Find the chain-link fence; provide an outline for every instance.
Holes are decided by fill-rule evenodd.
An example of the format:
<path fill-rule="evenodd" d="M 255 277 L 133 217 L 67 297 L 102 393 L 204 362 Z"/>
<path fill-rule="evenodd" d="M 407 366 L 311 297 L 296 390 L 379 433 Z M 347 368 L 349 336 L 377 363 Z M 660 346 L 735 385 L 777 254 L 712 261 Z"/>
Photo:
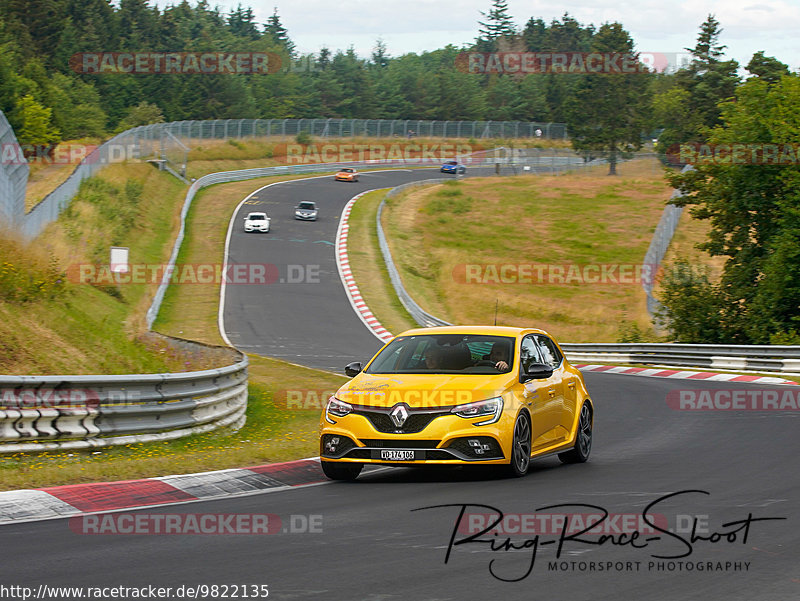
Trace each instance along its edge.
<path fill-rule="evenodd" d="M 655 231 L 644 260 L 644 264 L 651 266 L 651 273 L 656 276 L 676 230 L 684 208 L 667 203 Z M 654 297 L 653 290 L 656 283 L 655 277 L 643 278 L 642 285 L 647 296 L 647 309 L 651 317 L 655 320 L 659 311 L 662 307 L 661 303 Z M 675 190 L 670 198 L 681 196 L 680 191 Z M 683 168 L 682 172 L 690 170 L 692 166 L 688 165 Z"/>
<path fill-rule="evenodd" d="M 11 229 L 17 229 L 23 222 L 25 211 L 25 194 L 29 170 L 28 165 L 23 155 L 22 149 L 18 143 L 13 130 L 3 113 L 0 110 L 0 226 L 4 225 Z"/>
<path fill-rule="evenodd" d="M 332 119 L 234 119 L 207 121 L 182 121 L 146 126 L 156 131 L 166 129 L 181 139 L 217 139 L 275 136 L 294 136 L 304 131 L 312 136 L 337 138 L 352 137 L 414 137 L 437 138 L 541 138 L 567 140 L 567 124 L 556 123 L 505 121 L 452 121 Z"/>
<path fill-rule="evenodd" d="M 210 139 L 253 138 L 273 136 L 293 136 L 306 131 L 309 135 L 334 138 L 359 136 L 378 137 L 450 137 L 481 138 L 494 137 L 567 138 L 566 124 L 527 122 L 386 120 L 332 119 L 227 119 L 206 121 L 183 121 L 140 126 L 117 135 L 97 148 L 84 159 L 69 178 L 40 202 L 23 218 L 21 212 L 16 218 L 24 235 L 30 239 L 39 234 L 47 224 L 56 219 L 77 193 L 81 182 L 108 164 L 134 158 L 148 159 L 158 162 L 159 166 L 181 176 L 185 175 L 189 149 L 195 139 Z M 22 183 L 21 201 L 24 208 L 24 188 L 27 177 L 27 165 L 23 177 L 17 177 Z M 8 165 L 2 165 L 2 172 L 8 173 Z M 14 223 L 10 218 L 2 214 L 5 221 Z"/>

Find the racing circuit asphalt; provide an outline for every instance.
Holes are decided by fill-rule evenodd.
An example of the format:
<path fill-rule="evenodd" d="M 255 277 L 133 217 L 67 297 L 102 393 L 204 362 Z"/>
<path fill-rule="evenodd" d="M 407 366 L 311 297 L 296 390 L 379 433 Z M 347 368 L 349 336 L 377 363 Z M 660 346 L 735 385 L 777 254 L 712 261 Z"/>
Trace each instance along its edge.
<path fill-rule="evenodd" d="M 341 373 L 345 365 L 353 361 L 367 361 L 382 344 L 362 323 L 350 305 L 338 274 L 334 252 L 334 243 L 341 213 L 347 202 L 357 194 L 368 190 L 392 187 L 422 179 L 455 179 L 454 175 L 440 173 L 438 169 L 371 171 L 361 173 L 359 183 L 334 182 L 332 175 L 292 181 L 270 186 L 255 193 L 237 212 L 229 245 L 228 263 L 232 265 L 255 264 L 274 265 L 278 272 L 268 271 L 278 279 L 269 285 L 231 284 L 227 286 L 224 313 L 225 329 L 231 344 L 244 351 L 282 359 L 295 363 Z M 271 219 L 270 233 L 245 233 L 241 225 L 246 214 L 252 211 L 266 211 Z M 318 221 L 310 222 L 294 220 L 294 207 L 302 200 L 313 200 L 319 208 Z M 481 172 L 489 173 L 490 169 L 482 167 Z"/>
<path fill-rule="evenodd" d="M 329 483 L 269 493 L 151 509 L 149 513 L 271 513 L 290 526 L 292 515 L 321 516 L 321 532 L 282 531 L 274 535 L 80 535 L 71 530 L 67 519 L 0 526 L 3 555 L 0 565 L 0 585 L 154 586 L 268 584 L 269 598 L 380 601 L 495 599 L 546 600 L 800 600 L 800 469 L 800 431 L 797 411 L 679 411 L 668 406 L 667 394 L 682 390 L 785 390 L 789 388 L 591 373 L 584 376 L 596 407 L 593 455 L 587 464 L 563 466 L 554 458 L 537 459 L 524 479 L 504 479 L 488 471 L 462 468 L 426 470 L 393 467 L 363 475 L 354 483 Z M 257 197 L 273 218 L 274 232 L 264 236 L 234 234 L 230 253 L 239 263 L 320 264 L 326 285 L 279 285 L 260 295 L 243 285 L 225 306 L 230 341 L 244 349 L 338 371 L 349 360 L 365 359 L 379 344 L 355 316 L 338 282 L 331 246 L 315 240 L 334 241 L 338 211 L 357 192 L 433 175 L 411 173 L 365 175 L 359 184 L 347 185 L 321 179 L 269 187 Z M 751 522 L 746 542 L 740 529 L 734 540 L 696 541 L 689 556 L 670 560 L 652 557 L 684 555 L 688 546 L 668 534 L 649 532 L 632 546 L 566 541 L 554 571 L 556 533 L 542 533 L 532 573 L 518 582 L 499 581 L 490 572 L 508 580 L 524 576 L 532 556 L 531 546 L 513 552 L 493 551 L 485 544 L 456 545 L 446 565 L 444 559 L 461 503 L 487 505 L 509 514 L 596 513 L 597 509 L 576 507 L 547 510 L 542 507 L 557 504 L 590 504 L 616 514 L 640 515 L 648 504 L 674 492 L 707 490 L 676 496 L 651 509 L 687 540 L 688 515 L 701 517 L 699 534 L 729 533 L 738 526 L 725 524 L 749 518 L 781 517 L 787 520 Z M 303 198 L 319 202 L 322 218 L 317 224 L 293 222 L 291 208 Z M 518 546 L 535 539 L 534 533 L 509 533 Z M 730 562 L 730 570 L 708 571 L 708 565 L 725 567 Z M 679 569 L 678 562 L 692 562 L 693 570 Z M 455 506 L 414 511 L 419 508 L 447 504 Z"/>

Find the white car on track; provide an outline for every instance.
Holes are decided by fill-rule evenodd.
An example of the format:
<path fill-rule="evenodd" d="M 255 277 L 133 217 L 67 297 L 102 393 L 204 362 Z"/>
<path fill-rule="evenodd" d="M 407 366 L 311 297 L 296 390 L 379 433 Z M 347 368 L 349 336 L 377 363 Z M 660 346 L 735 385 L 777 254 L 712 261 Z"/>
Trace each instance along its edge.
<path fill-rule="evenodd" d="M 265 212 L 251 212 L 245 217 L 244 228 L 244 232 L 262 232 L 266 233 L 270 231 L 270 219 Z"/>

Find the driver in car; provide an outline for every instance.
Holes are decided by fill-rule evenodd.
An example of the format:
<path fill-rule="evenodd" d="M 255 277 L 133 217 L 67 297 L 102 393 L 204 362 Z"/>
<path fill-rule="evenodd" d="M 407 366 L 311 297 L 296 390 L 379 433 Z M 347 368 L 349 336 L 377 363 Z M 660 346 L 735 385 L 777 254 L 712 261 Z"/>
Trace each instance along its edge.
<path fill-rule="evenodd" d="M 442 368 L 443 364 L 443 352 L 435 347 L 430 347 L 425 351 L 424 358 L 424 364 L 427 369 L 432 370 L 437 370 Z"/>
<path fill-rule="evenodd" d="M 509 370 L 508 359 L 508 348 L 506 344 L 499 342 L 493 343 L 493 345 L 489 355 L 489 359 L 494 365 L 497 370 L 501 372 L 505 372 Z"/>

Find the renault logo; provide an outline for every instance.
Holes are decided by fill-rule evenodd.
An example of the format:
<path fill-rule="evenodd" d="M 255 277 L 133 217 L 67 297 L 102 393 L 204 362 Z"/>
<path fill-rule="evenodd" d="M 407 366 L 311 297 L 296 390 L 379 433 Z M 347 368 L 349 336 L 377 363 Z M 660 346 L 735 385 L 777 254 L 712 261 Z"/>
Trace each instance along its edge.
<path fill-rule="evenodd" d="M 406 406 L 402 404 L 399 404 L 394 407 L 389 414 L 392 421 L 396 427 L 401 428 L 409 416 L 409 412 Z"/>

